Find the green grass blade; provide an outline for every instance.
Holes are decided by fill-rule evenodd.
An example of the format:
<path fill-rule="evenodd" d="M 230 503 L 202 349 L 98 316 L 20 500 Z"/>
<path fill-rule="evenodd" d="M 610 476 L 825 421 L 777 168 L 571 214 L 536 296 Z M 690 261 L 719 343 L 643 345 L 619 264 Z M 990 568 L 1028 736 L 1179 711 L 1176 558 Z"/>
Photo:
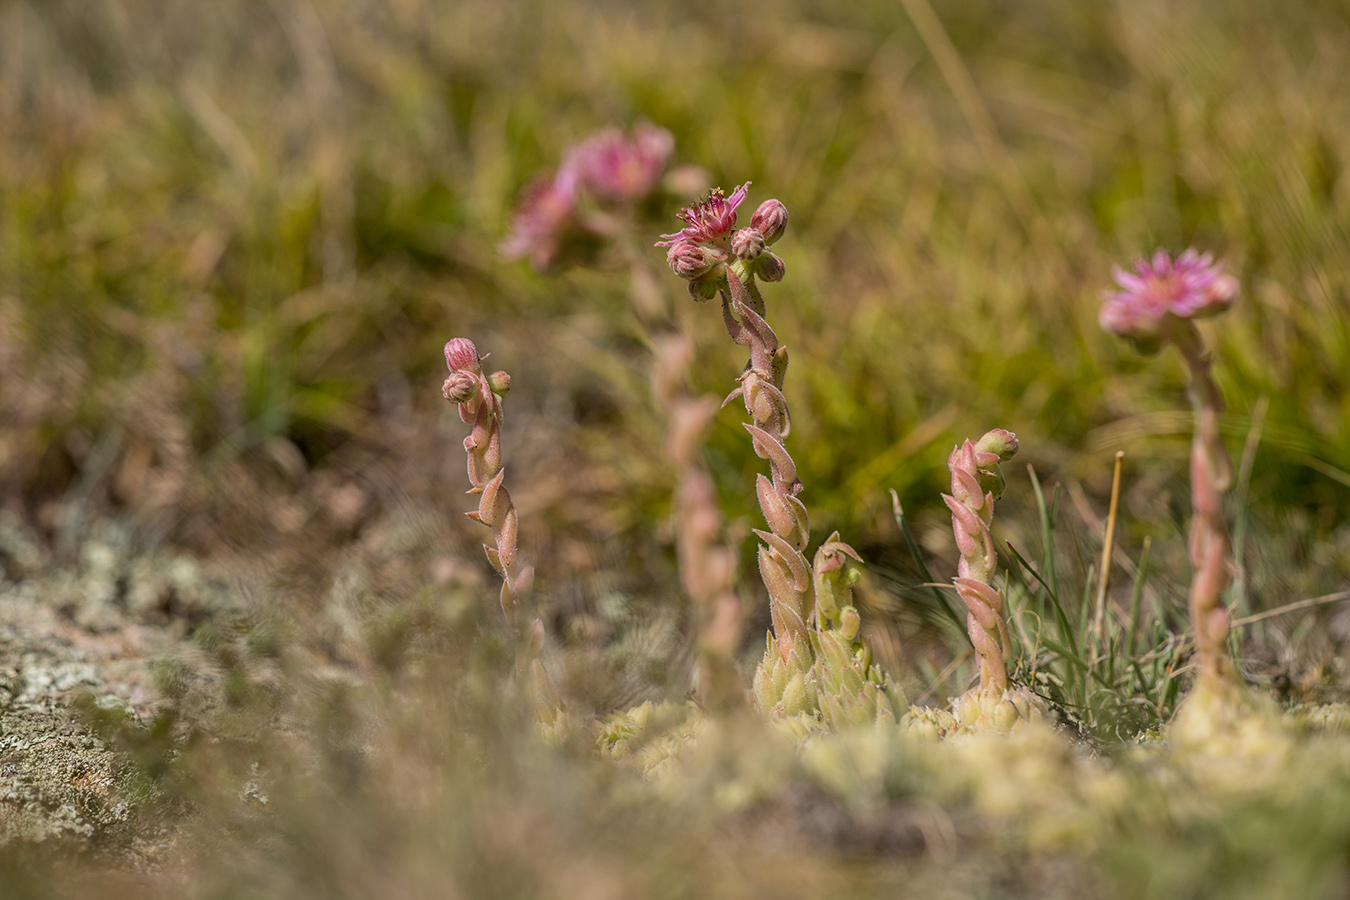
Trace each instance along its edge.
<path fill-rule="evenodd" d="M 1056 626 L 1060 632 L 1069 642 L 1072 648 L 1073 656 L 1081 659 L 1078 643 L 1064 611 L 1055 592 L 1047 582 L 1016 548 L 1011 542 L 1004 542 L 1018 561 L 1037 581 L 1045 590 L 1054 610 Z"/>
<path fill-rule="evenodd" d="M 1140 560 L 1133 587 L 1130 612 L 1128 636 L 1126 647 L 1126 652 L 1132 656 L 1136 653 L 1138 624 L 1143 589 L 1148 568 L 1148 564 L 1151 545 L 1151 539 L 1146 537 L 1141 551 Z"/>
<path fill-rule="evenodd" d="M 891 488 L 892 508 L 893 516 L 903 536 L 907 546 L 926 583 L 932 584 L 936 582 L 925 562 L 906 520 L 897 492 Z M 951 605 L 942 591 L 937 588 L 929 588 L 939 605 L 961 633 L 969 640 L 964 621 Z"/>

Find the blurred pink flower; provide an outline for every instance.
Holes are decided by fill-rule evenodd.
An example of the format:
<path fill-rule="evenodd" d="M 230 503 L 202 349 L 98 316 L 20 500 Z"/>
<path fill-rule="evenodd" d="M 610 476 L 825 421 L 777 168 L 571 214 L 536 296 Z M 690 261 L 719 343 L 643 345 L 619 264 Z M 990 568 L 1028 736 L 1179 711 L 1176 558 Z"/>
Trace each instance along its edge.
<path fill-rule="evenodd" d="M 635 201 L 646 197 L 656 189 L 667 168 L 674 151 L 674 137 L 669 131 L 649 123 L 641 123 L 635 127 L 631 139 L 616 128 L 607 129 L 575 145 L 567 154 L 564 166 L 573 168 L 583 186 L 600 198 L 615 202 Z"/>
<path fill-rule="evenodd" d="M 1237 280 L 1224 272 L 1222 264 L 1214 263 L 1211 255 L 1187 249 L 1174 262 L 1164 250 L 1158 250 L 1150 260 L 1142 259 L 1136 262 L 1133 273 L 1115 267 L 1113 276 L 1122 290 L 1106 292 L 1099 319 L 1102 328 L 1115 334 L 1139 340 L 1151 340 L 1159 337 L 1168 316 L 1179 318 L 1202 318 L 1222 311 L 1230 305 L 1239 290 Z"/>
<path fill-rule="evenodd" d="M 683 237 L 699 243 L 716 243 L 727 238 L 736 224 L 738 206 L 746 199 L 750 182 L 746 182 L 735 190 L 730 197 L 726 197 L 720 188 L 713 188 L 706 199 L 690 208 L 682 209 L 676 216 L 686 224 L 682 231 L 662 236 L 663 240 L 656 246 L 670 246 Z"/>
<path fill-rule="evenodd" d="M 577 175 L 575 169 L 566 164 L 552 177 L 537 181 L 527 188 L 517 208 L 509 234 L 501 248 L 502 255 L 509 260 L 528 259 L 535 268 L 541 271 L 549 271 L 557 261 L 564 234 L 573 224 L 577 203 Z"/>

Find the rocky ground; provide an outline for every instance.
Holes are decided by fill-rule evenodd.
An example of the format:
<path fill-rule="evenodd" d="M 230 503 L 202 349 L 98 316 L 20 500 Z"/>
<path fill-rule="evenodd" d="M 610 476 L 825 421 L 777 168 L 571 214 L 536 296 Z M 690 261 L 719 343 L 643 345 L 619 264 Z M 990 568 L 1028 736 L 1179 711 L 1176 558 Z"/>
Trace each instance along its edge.
<path fill-rule="evenodd" d="M 136 550 L 131 530 L 109 525 L 98 530 L 69 561 L 54 559 L 34 533 L 12 517 L 0 521 L 0 557 L 4 576 L 0 583 L 0 846 L 39 845 L 114 854 L 128 864 L 151 864 L 165 849 L 160 828 L 138 813 L 155 792 L 135 766 L 115 751 L 99 722 L 153 722 L 164 696 L 162 689 L 175 661 L 201 654 L 189 635 L 194 623 L 241 608 L 242 592 L 186 556 Z"/>

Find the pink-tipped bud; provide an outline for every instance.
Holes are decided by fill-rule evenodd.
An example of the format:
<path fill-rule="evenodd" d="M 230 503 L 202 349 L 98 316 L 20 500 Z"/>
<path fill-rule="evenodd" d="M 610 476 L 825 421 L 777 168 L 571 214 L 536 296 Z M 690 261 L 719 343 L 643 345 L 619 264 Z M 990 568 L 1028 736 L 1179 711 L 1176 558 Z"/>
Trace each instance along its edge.
<path fill-rule="evenodd" d="M 443 395 L 447 401 L 455 403 L 463 403 L 469 400 L 474 394 L 478 386 L 478 380 L 475 376 L 464 370 L 455 370 L 450 373 L 443 386 Z"/>
<path fill-rule="evenodd" d="M 766 251 L 754 261 L 754 273 L 760 280 L 771 283 L 779 282 L 784 278 L 786 269 L 784 261 L 772 252 Z"/>
<path fill-rule="evenodd" d="M 472 341 L 464 338 L 454 338 L 446 344 L 444 350 L 446 362 L 451 372 L 460 371 L 466 371 L 475 374 L 480 372 L 478 355 L 475 346 Z"/>
<path fill-rule="evenodd" d="M 766 244 L 763 235 L 757 230 L 753 228 L 742 228 L 733 233 L 731 244 L 733 254 L 739 259 L 750 261 L 756 259 L 764 252 Z"/>
<path fill-rule="evenodd" d="M 759 231 L 763 237 L 765 243 L 771 245 L 781 237 L 785 230 L 788 219 L 788 212 L 783 204 L 775 199 L 769 199 L 759 205 L 752 217 L 751 227 Z"/>
<path fill-rule="evenodd" d="M 711 274 L 726 258 L 723 252 L 715 248 L 705 247 L 685 237 L 672 243 L 668 251 L 668 263 L 673 271 L 680 277 L 691 281 L 703 278 Z"/>
<path fill-rule="evenodd" d="M 1207 302 L 1203 305 L 1203 309 L 1206 314 L 1212 314 L 1227 308 L 1236 297 L 1239 291 L 1239 284 L 1236 278 L 1226 273 L 1218 276 L 1207 290 Z"/>
<path fill-rule="evenodd" d="M 511 383 L 511 377 L 504 371 L 497 371 L 487 376 L 487 380 L 490 390 L 499 396 L 503 396 L 509 391 Z"/>

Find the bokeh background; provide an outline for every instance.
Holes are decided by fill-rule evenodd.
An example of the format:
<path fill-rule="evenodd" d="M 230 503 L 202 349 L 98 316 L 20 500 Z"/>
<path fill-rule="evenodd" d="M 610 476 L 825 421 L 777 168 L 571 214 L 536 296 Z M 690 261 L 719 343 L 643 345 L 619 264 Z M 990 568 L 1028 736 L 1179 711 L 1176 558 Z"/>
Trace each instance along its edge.
<path fill-rule="evenodd" d="M 463 494 L 462 426 L 439 394 L 444 341 L 466 335 L 513 377 L 505 436 L 509 481 L 573 696 L 595 713 L 687 690 L 687 621 L 666 520 L 674 477 L 660 452 L 665 424 L 646 387 L 650 355 L 620 265 L 543 276 L 499 253 L 521 190 L 571 144 L 602 128 L 652 121 L 675 134 L 677 161 L 702 166 L 713 186 L 753 182 L 751 203 L 774 195 L 790 209 L 786 280 L 766 289 L 772 322 L 791 353 L 792 444 L 817 540 L 838 528 L 869 562 L 866 603 L 879 650 L 914 687 L 951 662 L 954 647 L 891 514 L 895 489 L 935 578 L 949 577 L 956 560 L 941 492 L 951 445 L 997 426 L 1015 430 L 1022 444 L 999 515 L 1004 541 L 1041 550 L 1040 515 L 1025 464 L 1060 498 L 1060 574 L 1080 585 L 1099 550 L 1115 452 L 1126 453 L 1117 546 L 1128 560 L 1152 546 L 1148 602 L 1164 623 L 1184 602 L 1189 418 L 1177 359 L 1139 355 L 1095 324 L 1112 269 L 1159 248 L 1213 251 L 1243 284 L 1233 311 L 1203 325 L 1229 406 L 1223 429 L 1240 474 L 1232 503 L 1242 569 L 1233 600 L 1245 614 L 1344 588 L 1350 578 L 1350 99 L 1350 7 L 1339 0 L 1086 3 L 1052 0 L 676 3 L 275 0 L 212 4 L 131 0 L 4 0 L 0 23 L 0 506 L 49 548 L 53 565 L 74 565 L 101 522 L 125 523 L 129 554 L 169 547 L 260 580 L 253 613 L 328 665 L 360 671 L 418 630 L 447 593 L 483 602 L 479 626 L 491 633 L 494 586 Z M 734 538 L 754 527 L 753 475 L 760 467 L 731 411 L 717 421 L 707 455 Z M 695 388 L 723 394 L 743 365 L 713 306 L 696 306 L 673 276 L 662 281 L 696 339 Z M 1321 645 L 1291 663 L 1292 625 L 1251 650 L 1253 671 L 1270 681 L 1336 658 L 1335 607 L 1317 611 Z M 332 599 L 357 560 L 367 599 L 345 606 Z M 688 196 L 652 212 L 651 237 L 670 230 Z M 758 597 L 751 541 L 741 540 L 744 596 Z M 752 613 L 750 656 L 768 614 Z"/>

